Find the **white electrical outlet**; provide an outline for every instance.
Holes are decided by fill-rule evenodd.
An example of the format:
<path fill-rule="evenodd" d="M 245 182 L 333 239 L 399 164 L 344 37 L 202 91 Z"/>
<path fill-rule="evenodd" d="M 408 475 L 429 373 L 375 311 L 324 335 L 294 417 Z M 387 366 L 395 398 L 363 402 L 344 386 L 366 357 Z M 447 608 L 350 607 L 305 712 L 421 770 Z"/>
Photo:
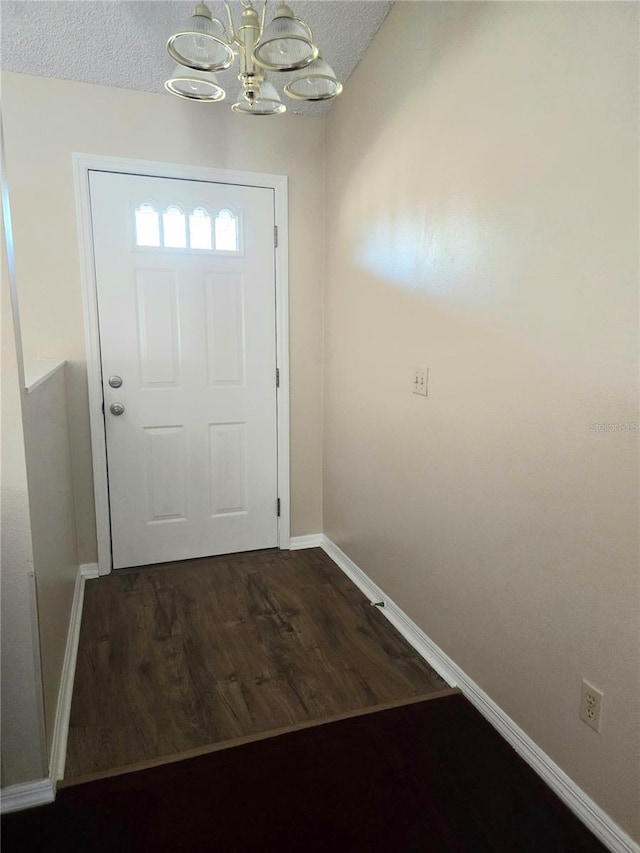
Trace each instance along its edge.
<path fill-rule="evenodd" d="M 604 694 L 584 679 L 582 683 L 580 710 L 580 719 L 599 733 L 601 724 L 603 698 Z"/>
<path fill-rule="evenodd" d="M 428 385 L 429 367 L 416 367 L 414 372 L 413 385 L 413 394 L 416 394 L 424 396 L 428 396 Z"/>

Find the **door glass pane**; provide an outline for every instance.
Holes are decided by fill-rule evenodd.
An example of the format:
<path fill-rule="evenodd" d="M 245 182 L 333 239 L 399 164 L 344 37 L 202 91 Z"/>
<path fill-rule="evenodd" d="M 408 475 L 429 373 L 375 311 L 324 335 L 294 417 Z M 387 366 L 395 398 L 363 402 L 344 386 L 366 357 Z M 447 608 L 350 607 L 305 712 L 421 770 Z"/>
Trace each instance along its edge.
<path fill-rule="evenodd" d="M 202 208 L 197 208 L 189 215 L 190 243 L 190 248 L 212 250 L 212 241 L 211 218 L 207 211 Z"/>
<path fill-rule="evenodd" d="M 135 211 L 136 239 L 137 246 L 160 247 L 159 217 L 157 212 L 151 204 L 143 203 Z"/>
<path fill-rule="evenodd" d="M 186 230 L 185 217 L 182 211 L 176 206 L 169 206 L 163 214 L 164 246 L 172 248 L 186 248 Z"/>
<path fill-rule="evenodd" d="M 215 247 L 217 250 L 230 251 L 238 251 L 237 217 L 229 210 L 223 209 L 217 215 L 215 221 Z"/>

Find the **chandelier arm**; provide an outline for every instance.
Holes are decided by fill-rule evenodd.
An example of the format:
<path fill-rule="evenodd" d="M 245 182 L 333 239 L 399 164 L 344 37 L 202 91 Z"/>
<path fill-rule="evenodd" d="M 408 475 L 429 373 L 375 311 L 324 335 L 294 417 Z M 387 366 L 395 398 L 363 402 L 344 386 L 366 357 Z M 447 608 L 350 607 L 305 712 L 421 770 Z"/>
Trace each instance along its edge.
<path fill-rule="evenodd" d="M 238 43 L 238 38 L 236 33 L 231 9 L 229 4 L 226 0 L 222 0 L 224 6 L 226 10 L 229 24 L 229 31 L 230 41 L 234 43 Z"/>
<path fill-rule="evenodd" d="M 264 0 L 264 3 L 262 11 L 260 26 L 260 33 L 264 32 L 266 16 L 267 2 L 267 0 Z"/>

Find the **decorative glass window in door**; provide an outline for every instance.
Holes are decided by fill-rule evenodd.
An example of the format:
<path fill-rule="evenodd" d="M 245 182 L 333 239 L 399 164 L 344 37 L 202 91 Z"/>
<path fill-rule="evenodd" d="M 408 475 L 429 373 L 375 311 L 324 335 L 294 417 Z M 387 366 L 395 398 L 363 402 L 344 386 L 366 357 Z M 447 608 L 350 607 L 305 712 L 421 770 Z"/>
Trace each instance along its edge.
<path fill-rule="evenodd" d="M 198 207 L 189 216 L 190 247 L 193 249 L 211 250 L 213 248 L 212 241 L 211 215 L 202 207 Z"/>
<path fill-rule="evenodd" d="M 238 251 L 238 239 L 237 218 L 229 209 L 222 209 L 217 215 L 215 221 L 215 245 L 217 250 L 228 251 Z"/>
<path fill-rule="evenodd" d="M 168 248 L 186 248 L 186 232 L 185 215 L 179 207 L 174 205 L 167 207 L 163 214 L 163 245 Z"/>
<path fill-rule="evenodd" d="M 196 207 L 187 214 L 176 204 L 169 205 L 162 213 L 151 202 L 143 202 L 135 209 L 136 245 L 140 247 L 155 248 L 185 249 L 236 253 L 240 251 L 240 240 L 239 217 L 232 211 L 226 208 L 212 212 L 201 206 Z"/>
<path fill-rule="evenodd" d="M 159 217 L 158 213 L 152 205 L 147 203 L 143 203 L 135 210 L 136 243 L 138 246 L 151 247 L 161 247 L 160 234 Z"/>

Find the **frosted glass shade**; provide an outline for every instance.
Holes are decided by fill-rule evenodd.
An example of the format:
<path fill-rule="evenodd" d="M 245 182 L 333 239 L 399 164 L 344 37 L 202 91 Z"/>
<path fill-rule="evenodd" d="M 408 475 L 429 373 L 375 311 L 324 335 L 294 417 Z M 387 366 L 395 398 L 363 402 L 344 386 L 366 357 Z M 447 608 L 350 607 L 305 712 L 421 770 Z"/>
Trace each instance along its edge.
<path fill-rule="evenodd" d="M 288 7 L 283 5 L 279 7 L 275 18 L 264 30 L 254 50 L 254 61 L 263 68 L 274 71 L 290 71 L 305 67 L 315 60 L 318 54 L 318 50 L 312 43 L 310 30 L 304 22 L 294 17 Z"/>
<path fill-rule="evenodd" d="M 189 20 L 186 26 L 170 37 L 167 42 L 167 50 L 172 59 L 181 65 L 198 70 L 209 71 L 223 70 L 229 67 L 234 59 L 233 51 L 228 43 L 224 28 L 219 20 L 212 18 L 208 8 L 202 4 L 197 7 L 196 12 Z"/>
<path fill-rule="evenodd" d="M 290 82 L 285 88 L 285 92 L 289 97 L 300 100 L 316 101 L 334 98 L 342 92 L 342 84 L 338 82 L 331 66 L 319 56 L 319 57 L 308 66 L 295 72 Z"/>
<path fill-rule="evenodd" d="M 219 85 L 214 73 L 186 68 L 177 64 L 172 75 L 165 83 L 165 88 L 173 94 L 186 99 L 207 102 L 216 102 L 225 99 L 225 91 Z"/>
<path fill-rule="evenodd" d="M 254 115 L 277 115 L 286 112 L 286 106 L 282 103 L 279 95 L 274 86 L 267 81 L 263 81 L 260 86 L 259 98 L 252 103 L 246 100 L 242 94 L 237 103 L 232 105 L 232 110 L 241 114 Z"/>

